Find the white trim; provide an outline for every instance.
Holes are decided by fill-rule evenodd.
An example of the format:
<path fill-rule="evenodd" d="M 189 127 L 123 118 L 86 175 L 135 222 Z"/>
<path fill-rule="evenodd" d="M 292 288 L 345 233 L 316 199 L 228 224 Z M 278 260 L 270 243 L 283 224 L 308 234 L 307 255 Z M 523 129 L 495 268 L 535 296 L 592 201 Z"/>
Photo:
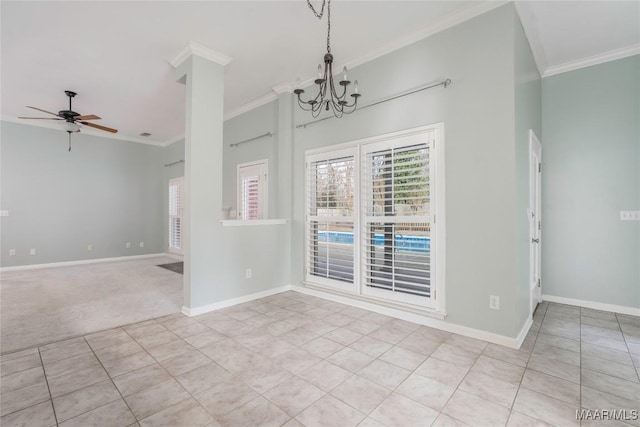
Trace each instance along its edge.
<path fill-rule="evenodd" d="M 533 320 L 532 316 L 527 316 L 527 320 L 521 329 L 517 337 L 516 338 L 516 343 L 517 347 L 514 348 L 520 349 L 523 343 L 533 324 Z"/>
<path fill-rule="evenodd" d="M 187 46 L 174 57 L 174 58 L 168 62 L 175 68 L 179 67 L 186 59 L 193 55 L 202 57 L 223 66 L 225 66 L 231 62 L 232 58 L 226 55 L 199 44 L 189 40 Z"/>
<path fill-rule="evenodd" d="M 230 119 L 250 111 L 261 106 L 265 105 L 278 99 L 278 95 L 273 91 L 266 94 L 246 103 L 235 109 L 229 112 L 224 115 L 224 122 Z"/>
<path fill-rule="evenodd" d="M 547 67 L 542 74 L 543 78 L 583 68 L 608 62 L 640 54 L 640 43 L 637 44 L 621 48 L 595 55 L 589 57 L 567 62 L 562 64 Z"/>
<path fill-rule="evenodd" d="M 398 40 L 389 43 L 385 46 L 369 54 L 358 57 L 343 63 L 335 63 L 332 69 L 337 70 L 335 74 L 341 73 L 344 65 L 351 69 L 385 55 L 395 51 L 466 21 L 488 12 L 510 2 L 503 0 L 496 0 L 492 1 L 480 2 L 470 7 L 447 16 L 430 26 L 420 29 Z M 279 90 L 286 92 L 291 91 L 284 88 L 293 88 L 294 86 L 305 87 L 312 85 L 316 77 L 314 76 L 298 83 L 294 82 L 285 82 L 273 87 L 273 92 L 267 94 L 248 103 L 244 104 L 225 115 L 225 120 L 236 116 L 251 110 L 278 98 L 275 94 Z"/>
<path fill-rule="evenodd" d="M 233 298 L 210 304 L 202 306 L 191 308 L 183 306 L 181 312 L 187 316 L 191 317 L 228 307 L 240 304 L 269 296 L 291 290 L 291 285 L 286 285 L 239 297 Z"/>
<path fill-rule="evenodd" d="M 234 227 L 251 226 L 274 225 L 284 225 L 289 221 L 286 219 L 259 219 L 257 220 L 221 220 L 222 226 L 225 227 Z"/>
<path fill-rule="evenodd" d="M 520 339 L 525 329 L 527 331 L 530 326 L 531 319 L 525 324 L 517 338 L 510 337 L 476 329 L 444 321 L 427 315 L 389 307 L 360 300 L 350 296 L 341 296 L 336 294 L 294 285 L 291 290 L 301 293 L 337 302 L 355 307 L 364 309 L 403 320 L 457 334 L 485 341 L 515 349 L 518 349 L 521 344 Z"/>
<path fill-rule="evenodd" d="M 83 260 L 38 264 L 25 265 L 0 268 L 0 272 L 4 273 L 8 272 L 26 270 L 34 269 L 53 268 L 81 265 L 108 262 L 115 262 L 151 258 L 169 255 L 164 253 L 155 253 L 153 254 L 149 254 L 129 256 L 115 257 Z"/>
<path fill-rule="evenodd" d="M 545 301 L 556 303 L 588 308 L 596 310 L 606 311 L 635 316 L 640 316 L 640 308 L 630 307 L 597 302 L 549 295 L 543 294 L 541 298 Z"/>
<path fill-rule="evenodd" d="M 290 82 L 285 82 L 287 83 L 283 83 L 273 86 L 272 89 L 275 93 L 279 95 L 285 93 L 293 93 L 294 87 L 294 85 Z"/>
<path fill-rule="evenodd" d="M 93 130 L 89 127 L 80 124 L 81 128 L 80 135 L 93 136 L 129 142 L 139 143 L 156 146 L 166 146 L 165 142 L 157 141 L 153 141 L 146 139 L 119 134 L 114 134 Z M 25 119 L 19 119 L 17 116 L 1 115 L 0 120 L 7 122 L 15 123 L 23 125 L 49 129 L 63 132 L 67 132 L 54 122 L 38 121 L 28 121 Z M 67 138 L 65 137 L 63 142 L 67 143 Z M 73 136 L 77 135 L 75 132 Z"/>
<path fill-rule="evenodd" d="M 184 255 L 177 254 L 173 253 L 164 253 L 163 255 L 167 256 L 167 257 L 175 259 L 179 261 L 183 261 L 184 259 Z"/>

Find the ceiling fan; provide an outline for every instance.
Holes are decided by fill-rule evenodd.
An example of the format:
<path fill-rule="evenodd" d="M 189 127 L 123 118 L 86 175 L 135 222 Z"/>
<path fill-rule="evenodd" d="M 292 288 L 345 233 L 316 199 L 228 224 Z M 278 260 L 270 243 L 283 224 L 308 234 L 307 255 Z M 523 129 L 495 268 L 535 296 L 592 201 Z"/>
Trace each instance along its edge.
<path fill-rule="evenodd" d="M 60 110 L 57 114 L 46 110 L 30 106 L 26 107 L 32 109 L 56 116 L 55 118 L 51 117 L 18 117 L 21 119 L 30 119 L 55 120 L 64 121 L 64 130 L 69 134 L 69 151 L 71 151 L 71 133 L 80 132 L 81 127 L 78 123 L 97 129 L 113 133 L 119 132 L 115 129 L 89 122 L 86 120 L 98 120 L 102 118 L 93 114 L 89 115 L 82 115 L 72 110 L 72 98 L 78 95 L 74 92 L 66 89 L 65 93 L 69 98 L 69 110 Z"/>

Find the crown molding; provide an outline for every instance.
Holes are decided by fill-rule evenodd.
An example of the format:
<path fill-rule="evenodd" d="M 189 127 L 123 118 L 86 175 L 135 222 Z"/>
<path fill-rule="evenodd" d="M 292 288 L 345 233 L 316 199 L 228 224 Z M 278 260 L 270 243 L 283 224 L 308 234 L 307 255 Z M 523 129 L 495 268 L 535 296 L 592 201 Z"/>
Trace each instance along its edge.
<path fill-rule="evenodd" d="M 166 147 L 178 142 L 186 139 L 186 135 L 184 133 L 182 134 L 172 138 L 170 138 L 161 143 L 162 148 L 163 147 Z"/>
<path fill-rule="evenodd" d="M 423 28 L 405 37 L 390 43 L 370 54 L 355 58 L 346 62 L 335 65 L 334 69 L 338 71 L 333 75 L 338 75 L 344 66 L 352 68 L 365 63 L 414 43 L 425 38 L 504 5 L 511 1 L 506 0 L 494 0 L 480 3 L 445 17 L 433 25 Z M 226 120 L 249 111 L 260 106 L 277 99 L 276 94 L 287 92 L 293 92 L 293 88 L 297 86 L 302 87 L 306 87 L 312 85 L 316 77 L 314 76 L 302 81 L 298 83 L 294 82 L 285 82 L 273 87 L 272 92 L 243 105 L 224 116 Z"/>
<path fill-rule="evenodd" d="M 232 58 L 228 56 L 191 41 L 189 41 L 186 47 L 171 60 L 170 64 L 175 68 L 179 67 L 186 59 L 193 55 L 202 57 L 223 66 L 225 66 L 231 62 Z"/>
<path fill-rule="evenodd" d="M 541 76 L 547 67 L 547 63 L 546 54 L 539 35 L 537 21 L 529 2 L 523 1 L 515 1 L 515 9 L 529 45 L 538 72 Z"/>
<path fill-rule="evenodd" d="M 95 131 L 89 127 L 81 125 L 81 134 L 116 140 L 139 143 L 156 146 L 163 146 L 164 142 L 155 141 L 129 136 L 122 134 L 106 134 L 103 132 Z M 24 119 L 20 119 L 16 116 L 2 115 L 0 117 L 0 121 L 15 123 L 23 125 L 49 129 L 64 132 L 66 131 L 54 123 L 47 123 L 39 121 L 31 123 L 27 123 Z"/>
<path fill-rule="evenodd" d="M 278 85 L 272 87 L 272 89 L 275 93 L 279 95 L 283 93 L 293 93 L 294 87 L 293 83 L 287 82 L 286 83 L 282 83 Z"/>
<path fill-rule="evenodd" d="M 543 78 L 583 68 L 608 62 L 640 54 L 640 43 L 637 44 L 595 55 L 585 58 L 553 66 L 547 67 L 542 75 Z"/>
<path fill-rule="evenodd" d="M 261 106 L 277 100 L 278 96 L 275 91 L 272 91 L 243 105 L 229 112 L 224 115 L 224 119 L 225 121 L 242 114 L 252 110 Z"/>

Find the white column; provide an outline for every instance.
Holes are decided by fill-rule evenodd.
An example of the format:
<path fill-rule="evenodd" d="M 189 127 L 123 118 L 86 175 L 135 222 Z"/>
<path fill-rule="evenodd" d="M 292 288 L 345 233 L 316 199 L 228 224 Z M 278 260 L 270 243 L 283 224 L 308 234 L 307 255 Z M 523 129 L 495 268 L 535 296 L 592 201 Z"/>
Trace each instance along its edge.
<path fill-rule="evenodd" d="M 188 314 L 195 308 L 210 303 L 208 296 L 215 293 L 214 287 L 223 285 L 216 281 L 216 273 L 219 267 L 215 260 L 222 260 L 223 243 L 222 228 L 220 222 L 222 203 L 223 126 L 224 66 L 230 62 L 230 58 L 191 42 L 171 63 L 176 68 L 176 80 L 186 85 L 185 156 L 185 177 L 183 227 L 184 269 L 184 293 L 183 312 Z"/>

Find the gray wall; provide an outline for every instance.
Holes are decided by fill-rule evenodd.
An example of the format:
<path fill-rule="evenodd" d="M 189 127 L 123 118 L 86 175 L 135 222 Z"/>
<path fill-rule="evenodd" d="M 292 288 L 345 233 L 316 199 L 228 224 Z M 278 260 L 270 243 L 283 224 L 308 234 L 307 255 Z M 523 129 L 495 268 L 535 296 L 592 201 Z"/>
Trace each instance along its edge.
<path fill-rule="evenodd" d="M 243 114 L 225 121 L 224 126 L 224 148 L 223 155 L 224 159 L 223 172 L 223 206 L 232 207 L 237 213 L 237 165 L 243 163 L 264 159 L 268 160 L 269 175 L 268 180 L 269 200 L 268 205 L 270 218 L 273 218 L 276 211 L 277 189 L 277 177 L 278 169 L 277 160 L 278 138 L 278 103 L 274 101 Z M 239 145 L 235 147 L 230 147 L 231 144 L 243 141 L 267 133 L 275 134 L 271 137 L 265 137 Z"/>
<path fill-rule="evenodd" d="M 72 135 L 72 152 L 67 152 L 67 134 L 60 131 L 2 121 L 1 138 L 1 209 L 10 211 L 10 217 L 2 217 L 0 264 L 4 267 L 136 255 L 163 252 L 162 235 L 162 148 L 148 145 L 80 134 Z M 9 257 L 9 249 L 16 249 L 16 256 Z M 36 248 L 36 256 L 28 255 L 31 248 Z M 131 249 L 125 249 L 125 242 L 131 242 Z M 93 244 L 93 251 L 86 250 L 89 243 Z M 145 248 L 139 248 L 139 241 L 144 241 Z"/>
<path fill-rule="evenodd" d="M 438 122 L 444 122 L 445 131 L 447 240 L 446 263 L 446 297 L 447 321 L 508 336 L 515 337 L 524 323 L 518 312 L 518 275 L 516 260 L 516 220 L 517 216 L 516 183 L 515 105 L 514 10 L 513 5 L 506 5 L 351 70 L 351 79 L 359 79 L 363 104 L 410 89 L 429 82 L 450 78 L 453 84 L 447 89 L 433 89 L 373 107 L 339 119 L 333 119 L 295 130 L 294 165 L 293 283 L 298 284 L 303 278 L 303 194 L 303 164 L 305 150 Z M 501 311 L 489 310 L 489 295 L 501 296 Z M 312 120 L 309 114 L 296 109 L 294 121 L 298 124 Z"/>
<path fill-rule="evenodd" d="M 514 16 L 515 92 L 515 139 L 516 183 L 516 237 L 517 295 L 516 310 L 517 324 L 523 324 L 530 315 L 530 246 L 529 213 L 529 129 L 533 130 L 539 139 L 541 136 L 542 127 L 541 120 L 541 80 L 530 47 L 517 13 Z"/>
<path fill-rule="evenodd" d="M 286 257 L 289 245 L 289 225 L 256 225 L 236 227 L 222 227 L 218 242 L 224 249 L 220 259 L 215 261 L 224 268 L 218 269 L 215 279 L 191 301 L 191 308 L 196 309 L 202 306 L 290 284 L 289 273 L 285 270 L 289 261 Z M 268 159 L 269 165 L 269 216 L 274 219 L 277 208 L 278 196 L 278 115 L 279 109 L 278 102 L 274 101 L 224 122 L 222 204 L 237 209 L 236 193 L 237 189 L 237 165 L 255 160 Z M 164 164 L 184 159 L 184 141 L 181 140 L 164 148 Z M 184 175 L 184 164 L 174 166 L 165 168 L 162 188 L 167 189 L 169 179 Z M 266 137 L 234 147 L 229 145 L 266 133 L 273 132 L 273 138 Z M 167 211 L 163 208 L 163 225 L 167 242 Z M 244 276 L 248 267 L 252 270 L 252 278 L 248 279 Z M 222 218 L 220 213 L 210 221 L 217 222 Z M 168 203 L 165 193 L 164 206 Z"/>
<path fill-rule="evenodd" d="M 640 55 L 545 78 L 542 83 L 543 115 L 543 264 L 542 277 L 544 294 L 568 298 L 640 308 L 640 221 L 620 221 L 620 210 L 640 210 Z"/>

